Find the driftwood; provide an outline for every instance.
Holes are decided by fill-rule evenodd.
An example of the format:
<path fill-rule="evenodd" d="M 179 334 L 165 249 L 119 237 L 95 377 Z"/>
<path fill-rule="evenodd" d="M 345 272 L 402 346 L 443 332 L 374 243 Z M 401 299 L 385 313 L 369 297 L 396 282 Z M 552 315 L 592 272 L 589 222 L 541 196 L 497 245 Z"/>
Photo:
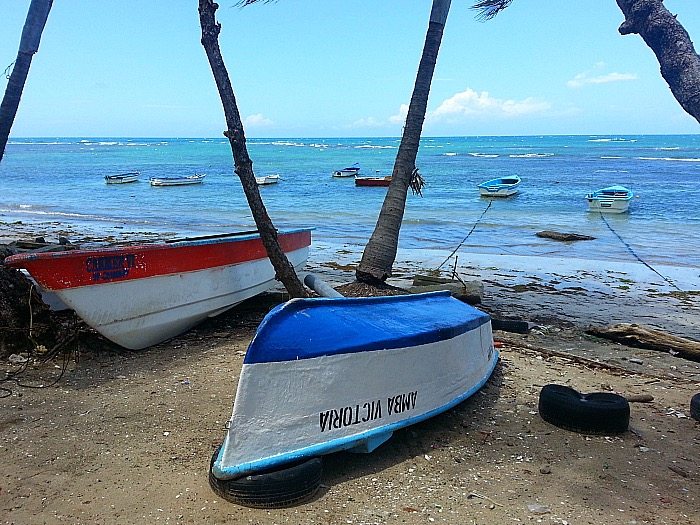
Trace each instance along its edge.
<path fill-rule="evenodd" d="M 559 241 L 570 241 L 591 240 L 595 240 L 595 237 L 580 234 L 572 233 L 564 233 L 546 230 L 535 233 L 535 235 L 542 238 L 547 238 Z"/>
<path fill-rule="evenodd" d="M 483 283 L 480 281 L 465 281 L 434 276 L 426 275 L 416 275 L 413 281 L 413 285 L 410 289 L 410 293 L 421 293 L 445 290 L 450 292 L 457 299 L 472 305 L 481 304 L 484 293 Z"/>
<path fill-rule="evenodd" d="M 622 323 L 608 326 L 591 326 L 585 331 L 589 334 L 611 340 L 629 346 L 666 352 L 696 361 L 700 361 L 700 342 L 693 340 L 675 336 L 662 331 L 634 324 Z"/>

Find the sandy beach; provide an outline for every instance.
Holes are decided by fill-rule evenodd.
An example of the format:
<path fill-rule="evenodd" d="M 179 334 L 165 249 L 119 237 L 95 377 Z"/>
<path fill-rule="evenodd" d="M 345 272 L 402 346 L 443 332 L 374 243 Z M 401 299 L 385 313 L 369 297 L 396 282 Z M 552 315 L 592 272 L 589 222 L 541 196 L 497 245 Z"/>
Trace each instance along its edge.
<path fill-rule="evenodd" d="M 63 360 L 30 366 L 19 384 L 4 382 L 13 393 L 0 404 L 3 470 L 0 480 L 0 520 L 6 524 L 96 523 L 409 524 L 438 523 L 463 524 L 538 523 L 585 524 L 696 524 L 700 498 L 700 424 L 689 417 L 689 399 L 700 390 L 700 364 L 658 351 L 634 349 L 586 335 L 582 329 L 591 324 L 634 322 L 663 329 L 675 335 L 700 340 L 700 268 L 661 267 L 663 278 L 640 264 L 550 258 L 459 254 L 457 269 L 461 278 L 482 280 L 485 292 L 482 308 L 496 317 L 528 320 L 534 328 L 527 334 L 494 333 L 502 357 L 489 383 L 472 398 L 442 415 L 396 433 L 392 439 L 370 455 L 339 453 L 325 458 L 321 490 L 312 501 L 293 508 L 273 510 L 248 509 L 221 500 L 209 489 L 207 477 L 210 455 L 225 433 L 245 349 L 265 311 L 259 307 L 236 308 L 174 339 L 140 352 L 122 351 L 96 336 L 66 363 L 66 372 L 54 388 L 28 388 L 47 384 L 62 372 Z M 630 430 L 619 436 L 586 436 L 547 424 L 538 414 L 538 396 L 543 384 L 564 383 L 584 392 L 605 391 L 654 397 L 649 403 L 632 403 Z M 358 254 L 344 248 L 317 246 L 307 268 L 335 285 L 351 281 Z M 446 253 L 400 252 L 391 284 L 406 285 L 415 273 L 438 267 Z"/>

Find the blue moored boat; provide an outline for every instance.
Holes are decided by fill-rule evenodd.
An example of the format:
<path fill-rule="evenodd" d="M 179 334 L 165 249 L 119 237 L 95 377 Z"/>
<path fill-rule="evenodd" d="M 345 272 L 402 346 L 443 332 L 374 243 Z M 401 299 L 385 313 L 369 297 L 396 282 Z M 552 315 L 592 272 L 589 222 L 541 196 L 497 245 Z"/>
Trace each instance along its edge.
<path fill-rule="evenodd" d="M 446 291 L 424 294 L 386 297 L 294 299 L 272 310 L 261 323 L 247 351 L 240 376 L 232 415 L 225 440 L 212 459 L 210 474 L 214 479 L 213 485 L 258 472 L 283 468 L 291 462 L 343 450 L 370 452 L 391 437 L 394 430 L 413 424 L 447 410 L 474 394 L 489 378 L 498 360 L 498 353 L 494 348 L 489 315 L 451 297 Z"/>
<path fill-rule="evenodd" d="M 623 213 L 628 211 L 630 203 L 634 195 L 632 191 L 623 186 L 616 185 L 600 189 L 586 195 L 586 199 L 589 205 L 589 210 L 594 211 L 612 213 Z"/>
<path fill-rule="evenodd" d="M 481 196 L 496 197 L 507 197 L 516 194 L 521 181 L 520 177 L 514 174 L 513 176 L 497 178 L 481 183 L 477 185 Z"/>

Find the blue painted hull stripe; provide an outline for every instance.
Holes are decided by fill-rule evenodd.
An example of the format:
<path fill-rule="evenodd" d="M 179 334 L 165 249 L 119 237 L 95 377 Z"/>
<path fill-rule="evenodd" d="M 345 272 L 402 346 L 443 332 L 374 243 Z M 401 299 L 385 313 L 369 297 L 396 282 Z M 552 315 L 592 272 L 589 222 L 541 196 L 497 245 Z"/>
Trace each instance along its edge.
<path fill-rule="evenodd" d="M 244 358 L 244 364 L 292 361 L 330 355 L 398 349 L 430 344 L 454 338 L 490 322 L 488 315 L 451 297 L 448 291 L 433 293 L 387 297 L 295 299 L 273 309 L 260 324 Z"/>
<path fill-rule="evenodd" d="M 232 467 L 221 467 L 223 447 L 220 451 L 214 463 L 212 473 L 219 479 L 233 479 L 239 477 L 245 473 L 250 474 L 302 459 L 319 456 L 350 449 L 373 437 L 400 429 L 420 422 L 435 416 L 452 408 L 473 395 L 487 382 L 496 367 L 499 357 L 499 353 L 494 351 L 490 365 L 485 373 L 477 384 L 445 405 L 429 411 L 423 414 L 374 429 L 355 435 L 329 441 L 325 443 L 312 446 L 258 461 L 245 463 Z"/>

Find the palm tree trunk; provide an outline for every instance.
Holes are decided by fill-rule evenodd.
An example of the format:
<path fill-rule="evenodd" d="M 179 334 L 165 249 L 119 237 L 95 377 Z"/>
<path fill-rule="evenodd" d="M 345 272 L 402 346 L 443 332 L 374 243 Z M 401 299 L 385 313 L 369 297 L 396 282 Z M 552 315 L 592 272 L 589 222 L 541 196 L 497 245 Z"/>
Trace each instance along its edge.
<path fill-rule="evenodd" d="M 41 38 L 52 4 L 52 0 L 32 0 L 28 12 L 21 37 L 18 53 L 5 92 L 0 108 L 0 161 L 2 160 L 11 129 L 16 115 L 33 56 L 38 50 Z"/>
<path fill-rule="evenodd" d="M 673 94 L 684 110 L 700 122 L 700 59 L 687 32 L 681 24 L 664 6 L 662 0 L 617 0 L 618 5 L 626 19 L 619 28 L 619 32 L 623 35 L 638 33 L 655 54 L 660 65 L 661 74 L 668 84 Z"/>
<path fill-rule="evenodd" d="M 240 178 L 246 197 L 264 246 L 276 273 L 276 279 L 282 282 L 292 298 L 308 296 L 293 267 L 280 247 L 276 230 L 262 201 L 253 171 L 252 162 L 247 151 L 245 135 L 232 86 L 223 59 L 218 42 L 218 37 L 221 27 L 216 21 L 214 14 L 219 5 L 210 0 L 199 0 L 199 13 L 202 36 L 201 41 L 206 53 L 223 105 L 228 130 L 223 134 L 228 138 L 234 159 L 236 173 Z"/>
<path fill-rule="evenodd" d="M 404 213 L 409 182 L 415 166 L 423 124 L 427 110 L 429 92 L 451 0 L 434 0 L 427 33 L 400 145 L 392 173 L 392 181 L 389 187 L 373 233 L 365 249 L 360 263 L 356 271 L 356 280 L 372 284 L 383 282 L 390 276 L 398 247 L 399 232 Z"/>

